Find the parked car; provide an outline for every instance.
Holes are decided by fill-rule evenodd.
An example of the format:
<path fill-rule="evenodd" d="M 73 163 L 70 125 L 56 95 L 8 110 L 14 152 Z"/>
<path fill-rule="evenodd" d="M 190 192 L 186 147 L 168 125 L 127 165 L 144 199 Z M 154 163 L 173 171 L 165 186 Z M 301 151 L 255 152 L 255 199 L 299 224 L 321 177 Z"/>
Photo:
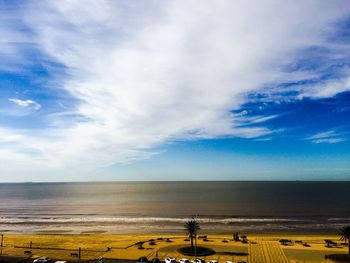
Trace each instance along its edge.
<path fill-rule="evenodd" d="M 32 262 L 35 263 L 49 263 L 53 261 L 49 258 L 47 257 L 46 257 L 41 257 L 36 259 Z"/>
<path fill-rule="evenodd" d="M 234 263 L 231 261 L 227 261 L 224 263 Z"/>
<path fill-rule="evenodd" d="M 179 263 L 190 263 L 189 259 L 183 258 L 179 260 Z"/>
<path fill-rule="evenodd" d="M 67 263 L 67 261 L 55 261 L 55 263 Z"/>
<path fill-rule="evenodd" d="M 210 260 L 209 263 L 218 263 L 218 261 L 216 260 Z"/>
<path fill-rule="evenodd" d="M 140 257 L 137 262 L 138 263 L 147 263 L 148 261 L 147 257 Z"/>
<path fill-rule="evenodd" d="M 165 263 L 177 263 L 175 259 L 176 258 L 171 257 L 167 257 L 166 259 L 165 257 Z"/>
<path fill-rule="evenodd" d="M 203 259 L 198 258 L 191 261 L 193 263 L 205 263 L 207 262 Z"/>
<path fill-rule="evenodd" d="M 160 259 L 158 258 L 153 258 L 152 261 L 152 263 L 160 263 Z"/>

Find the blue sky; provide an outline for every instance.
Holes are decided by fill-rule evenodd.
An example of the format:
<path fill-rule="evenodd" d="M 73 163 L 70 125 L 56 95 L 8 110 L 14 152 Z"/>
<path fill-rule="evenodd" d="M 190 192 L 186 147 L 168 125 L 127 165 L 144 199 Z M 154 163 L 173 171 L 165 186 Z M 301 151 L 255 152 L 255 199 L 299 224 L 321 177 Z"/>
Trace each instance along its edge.
<path fill-rule="evenodd" d="M 0 2 L 0 149 L 1 182 L 22 181 L 139 180 L 350 180 L 350 5 L 345 1 L 316 1 L 284 2 L 268 0 L 253 4 L 248 1 L 222 1 L 214 4 L 209 1 L 152 1 L 147 3 L 140 1 L 25 1 L 4 1 Z"/>

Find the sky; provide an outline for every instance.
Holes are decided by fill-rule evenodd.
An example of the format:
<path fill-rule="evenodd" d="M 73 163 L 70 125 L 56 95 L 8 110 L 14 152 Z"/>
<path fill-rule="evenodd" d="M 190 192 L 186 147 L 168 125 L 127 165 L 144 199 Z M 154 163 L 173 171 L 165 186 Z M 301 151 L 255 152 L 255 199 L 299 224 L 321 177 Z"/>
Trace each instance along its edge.
<path fill-rule="evenodd" d="M 350 180 L 350 2 L 333 0 L 276 1 L 272 0 L 254 1 L 137 1 L 92 1 L 88 0 L 34 1 L 0 0 L 0 182 L 56 181 L 181 180 Z"/>

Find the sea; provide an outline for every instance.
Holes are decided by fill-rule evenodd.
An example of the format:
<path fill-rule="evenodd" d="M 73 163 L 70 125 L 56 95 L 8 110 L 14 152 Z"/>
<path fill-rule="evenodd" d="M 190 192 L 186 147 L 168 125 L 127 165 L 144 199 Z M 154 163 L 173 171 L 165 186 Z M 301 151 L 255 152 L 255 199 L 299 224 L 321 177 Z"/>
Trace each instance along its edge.
<path fill-rule="evenodd" d="M 338 233 L 340 228 L 350 224 L 350 182 L 281 182 L 211 181 L 197 182 L 118 182 L 40 183 L 12 183 L 0 184 L 0 233 L 139 233 L 184 233 L 184 223 L 193 218 L 197 219 L 203 233 L 231 233 L 235 232 L 254 233 Z"/>

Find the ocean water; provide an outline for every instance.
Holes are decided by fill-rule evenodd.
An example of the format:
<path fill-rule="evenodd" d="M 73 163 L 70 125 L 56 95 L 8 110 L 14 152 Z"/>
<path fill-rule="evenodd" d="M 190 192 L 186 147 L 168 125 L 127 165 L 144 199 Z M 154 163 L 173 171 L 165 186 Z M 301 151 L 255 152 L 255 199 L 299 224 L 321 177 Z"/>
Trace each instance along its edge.
<path fill-rule="evenodd" d="M 182 233 L 184 223 L 193 216 L 199 220 L 203 232 L 210 233 L 230 233 L 234 231 L 255 232 L 318 232 L 337 233 L 339 228 L 350 223 L 350 182 L 126 182 L 104 182 L 102 183 L 40 183 L 0 184 L 0 232 L 32 233 L 43 232 L 57 232 L 78 233 L 94 231 L 104 231 L 112 233 L 140 233 L 153 232 Z"/>

